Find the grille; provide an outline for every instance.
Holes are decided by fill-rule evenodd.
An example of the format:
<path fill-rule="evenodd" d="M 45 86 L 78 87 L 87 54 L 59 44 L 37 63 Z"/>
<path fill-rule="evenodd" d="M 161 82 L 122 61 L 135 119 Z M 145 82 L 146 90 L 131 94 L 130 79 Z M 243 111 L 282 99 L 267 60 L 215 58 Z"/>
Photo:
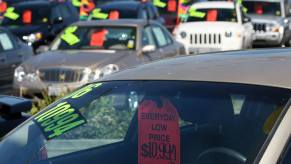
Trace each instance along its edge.
<path fill-rule="evenodd" d="M 222 41 L 221 34 L 217 34 L 203 33 L 205 34 L 199 33 L 195 33 L 197 34 L 191 34 L 190 37 L 190 43 L 193 44 L 221 44 Z"/>
<path fill-rule="evenodd" d="M 39 76 L 42 81 L 47 82 L 77 82 L 82 80 L 83 76 L 83 69 L 79 69 L 63 68 L 46 68 L 44 69 L 39 69 Z"/>
<path fill-rule="evenodd" d="M 254 25 L 254 30 L 257 31 L 264 31 L 265 33 L 266 29 L 266 24 L 262 23 L 254 23 L 253 27 Z"/>

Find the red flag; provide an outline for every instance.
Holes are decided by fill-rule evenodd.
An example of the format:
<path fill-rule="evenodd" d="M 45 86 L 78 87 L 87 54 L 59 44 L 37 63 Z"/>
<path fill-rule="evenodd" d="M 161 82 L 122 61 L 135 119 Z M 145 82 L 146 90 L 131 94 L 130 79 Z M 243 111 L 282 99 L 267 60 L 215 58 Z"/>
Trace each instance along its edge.
<path fill-rule="evenodd" d="M 213 10 L 208 10 L 207 15 L 207 21 L 217 21 L 217 17 L 218 13 L 216 9 L 211 9 Z"/>
<path fill-rule="evenodd" d="M 103 47 L 105 39 L 105 38 L 107 31 L 108 30 L 103 30 L 105 29 L 98 31 L 95 32 L 91 35 L 90 46 L 94 46 Z"/>
<path fill-rule="evenodd" d="M 0 3 L 0 13 L 2 13 L 6 12 L 7 7 L 7 3 L 3 1 Z"/>
<path fill-rule="evenodd" d="M 119 18 L 119 12 L 117 11 L 110 11 L 109 15 L 109 19 L 114 20 L 120 19 Z"/>
<path fill-rule="evenodd" d="M 263 15 L 263 8 L 262 3 L 259 3 L 255 5 L 255 11 L 256 13 L 261 15 L 262 13 Z"/>
<path fill-rule="evenodd" d="M 169 0 L 167 5 L 169 13 L 170 12 L 176 12 L 177 4 L 176 0 Z"/>
<path fill-rule="evenodd" d="M 22 15 L 22 19 L 23 23 L 27 24 L 31 24 L 32 20 L 32 11 L 30 10 L 25 10 Z"/>

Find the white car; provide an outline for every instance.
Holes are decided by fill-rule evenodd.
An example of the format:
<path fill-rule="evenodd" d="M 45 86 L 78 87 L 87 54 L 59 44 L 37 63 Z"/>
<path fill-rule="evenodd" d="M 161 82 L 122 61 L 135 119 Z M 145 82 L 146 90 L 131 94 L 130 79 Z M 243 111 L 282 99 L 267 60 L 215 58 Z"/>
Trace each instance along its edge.
<path fill-rule="evenodd" d="M 237 50 L 251 48 L 254 38 L 254 31 L 249 17 L 245 16 L 242 10 L 242 6 L 238 3 L 217 1 L 216 2 L 212 1 L 213 2 L 202 2 L 194 3 L 188 10 L 187 14 L 181 17 L 181 22 L 174 31 L 174 34 L 177 41 L 182 43 L 185 47 L 187 54 L 194 54 L 208 52 L 218 51 Z"/>

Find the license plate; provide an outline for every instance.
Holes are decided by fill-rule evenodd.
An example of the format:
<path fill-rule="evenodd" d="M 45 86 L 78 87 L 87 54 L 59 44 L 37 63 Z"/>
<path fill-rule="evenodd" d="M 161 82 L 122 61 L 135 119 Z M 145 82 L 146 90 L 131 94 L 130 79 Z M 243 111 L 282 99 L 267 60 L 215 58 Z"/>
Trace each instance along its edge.
<path fill-rule="evenodd" d="M 49 86 L 48 89 L 48 96 L 60 96 L 60 95 L 65 93 L 67 90 L 67 88 L 66 87 L 58 86 Z"/>

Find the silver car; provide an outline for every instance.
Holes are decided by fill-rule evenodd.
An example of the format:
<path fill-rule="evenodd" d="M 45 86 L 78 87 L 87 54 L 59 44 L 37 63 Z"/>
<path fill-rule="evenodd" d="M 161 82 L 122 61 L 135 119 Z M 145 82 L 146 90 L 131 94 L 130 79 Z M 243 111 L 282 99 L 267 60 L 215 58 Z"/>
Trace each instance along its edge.
<path fill-rule="evenodd" d="M 276 0 L 278 1 L 270 0 L 245 0 L 241 3 L 243 3 L 244 9 L 250 17 L 251 17 L 255 32 L 255 38 L 254 45 L 265 46 L 288 46 L 291 44 L 289 43 L 291 36 L 291 12 L 290 7 L 291 3 L 290 0 Z"/>
<path fill-rule="evenodd" d="M 34 96 L 46 91 L 49 96 L 57 96 L 64 92 L 69 91 L 107 75 L 120 70 L 148 62 L 178 55 L 184 53 L 184 47 L 173 39 L 170 33 L 162 26 L 158 23 L 145 20 L 123 20 L 111 20 L 97 21 L 81 22 L 74 24 L 63 31 L 50 46 L 50 51 L 41 54 L 21 64 L 15 71 L 14 84 L 14 88 L 18 90 L 24 96 Z"/>

